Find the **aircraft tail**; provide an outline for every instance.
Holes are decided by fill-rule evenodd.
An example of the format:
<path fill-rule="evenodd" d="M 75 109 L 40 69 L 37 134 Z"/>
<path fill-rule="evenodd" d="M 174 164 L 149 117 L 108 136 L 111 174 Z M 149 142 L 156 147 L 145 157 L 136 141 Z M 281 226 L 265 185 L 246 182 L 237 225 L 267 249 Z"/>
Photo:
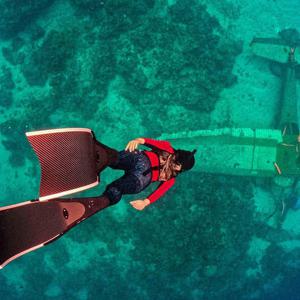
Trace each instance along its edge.
<path fill-rule="evenodd" d="M 254 38 L 251 43 L 250 45 L 254 53 L 258 56 L 274 61 L 281 63 L 285 63 L 289 62 L 291 52 L 293 48 L 287 44 L 284 40 L 276 38 Z M 293 55 L 295 60 L 299 62 L 300 60 L 300 56 L 299 49 L 295 48 L 294 51 Z"/>

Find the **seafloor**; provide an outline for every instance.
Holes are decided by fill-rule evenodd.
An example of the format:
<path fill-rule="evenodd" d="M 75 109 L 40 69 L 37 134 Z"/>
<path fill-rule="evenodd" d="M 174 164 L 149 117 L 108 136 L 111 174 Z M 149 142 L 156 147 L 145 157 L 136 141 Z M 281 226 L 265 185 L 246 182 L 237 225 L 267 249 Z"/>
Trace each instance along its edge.
<path fill-rule="evenodd" d="M 210 128 L 231 127 L 269 128 L 273 127 L 280 91 L 280 79 L 270 71 L 268 63 L 252 55 L 249 44 L 254 36 L 275 37 L 283 29 L 300 27 L 299 0 L 221 0 L 101 0 L 0 0 L 0 158 L 0 174 L 1 206 L 37 198 L 40 172 L 38 162 L 24 135 L 25 131 L 63 127 L 91 127 L 100 141 L 121 150 L 130 139 L 142 136 L 155 138 L 162 134 Z M 267 300 L 300 299 L 300 212 L 290 210 L 280 225 L 268 217 L 277 206 L 266 180 L 262 179 L 221 176 L 192 171 L 178 179 L 175 186 L 162 198 L 141 212 L 135 210 L 128 204 L 129 200 L 146 197 L 149 190 L 138 196 L 124 196 L 121 202 L 86 221 L 54 243 L 13 261 L 0 272 L 0 299 L 137 299 L 174 300 L 263 299 Z M 120 175 L 119 171 L 105 170 L 101 176 L 101 186 L 80 195 L 99 195 L 106 184 Z"/>

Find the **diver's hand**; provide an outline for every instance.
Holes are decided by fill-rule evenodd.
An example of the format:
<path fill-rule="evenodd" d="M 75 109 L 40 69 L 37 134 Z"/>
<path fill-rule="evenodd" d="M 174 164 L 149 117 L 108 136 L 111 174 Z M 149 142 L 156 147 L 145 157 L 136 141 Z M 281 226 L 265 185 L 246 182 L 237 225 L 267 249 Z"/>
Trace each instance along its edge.
<path fill-rule="evenodd" d="M 150 204 L 150 200 L 148 199 L 144 199 L 146 200 L 135 200 L 130 202 L 130 203 L 135 209 L 139 210 L 143 210 L 146 206 Z"/>
<path fill-rule="evenodd" d="M 142 138 L 137 138 L 135 139 L 130 141 L 127 145 L 125 149 L 125 151 L 129 150 L 131 152 L 135 150 L 135 148 L 136 150 L 139 144 L 144 144 L 145 142 L 146 141 Z"/>

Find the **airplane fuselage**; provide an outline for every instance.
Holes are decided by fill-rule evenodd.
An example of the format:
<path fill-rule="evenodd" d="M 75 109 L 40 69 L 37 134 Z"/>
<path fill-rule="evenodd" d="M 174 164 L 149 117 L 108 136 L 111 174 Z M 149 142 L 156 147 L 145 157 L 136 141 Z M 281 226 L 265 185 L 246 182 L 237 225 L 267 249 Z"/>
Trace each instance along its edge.
<path fill-rule="evenodd" d="M 288 57 L 288 61 L 283 67 L 282 83 L 281 90 L 281 94 L 279 106 L 279 110 L 278 114 L 279 116 L 278 129 L 282 129 L 283 135 L 288 134 L 297 134 L 298 136 L 299 130 L 299 122 L 297 104 L 297 98 L 296 75 L 296 67 L 297 63 L 294 57 L 294 49 L 290 47 L 290 52 Z"/>

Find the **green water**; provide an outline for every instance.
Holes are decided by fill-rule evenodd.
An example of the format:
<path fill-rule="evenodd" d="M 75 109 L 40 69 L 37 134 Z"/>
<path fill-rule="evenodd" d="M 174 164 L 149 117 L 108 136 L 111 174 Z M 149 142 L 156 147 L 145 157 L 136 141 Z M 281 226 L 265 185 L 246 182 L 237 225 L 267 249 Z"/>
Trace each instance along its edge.
<path fill-rule="evenodd" d="M 124 149 L 128 141 L 138 137 L 156 138 L 163 134 L 227 127 L 273 128 L 280 97 L 280 78 L 272 73 L 266 60 L 254 56 L 249 46 L 253 37 L 276 37 L 279 31 L 286 28 L 300 28 L 299 2 L 295 0 L 214 1 L 160 0 L 34 0 L 30 1 L 0 0 L 0 173 L 1 207 L 38 197 L 40 171 L 38 162 L 25 136 L 25 132 L 50 128 L 81 127 L 93 129 L 98 140 L 119 150 Z M 173 187 L 160 199 L 142 211 L 133 210 L 128 201 L 144 198 L 157 187 L 155 183 L 138 195 L 125 195 L 117 205 L 105 210 L 79 225 L 56 242 L 23 256 L 7 265 L 0 273 L 0 299 L 170 299 L 174 300 L 263 299 L 299 299 L 300 213 L 290 209 L 280 221 L 281 199 L 275 198 L 276 192 L 270 179 L 201 173 L 201 161 L 197 161 L 198 168 L 180 176 Z M 107 184 L 121 175 L 120 171 L 106 170 L 101 175 L 101 185 L 77 196 L 99 195 Z"/>

